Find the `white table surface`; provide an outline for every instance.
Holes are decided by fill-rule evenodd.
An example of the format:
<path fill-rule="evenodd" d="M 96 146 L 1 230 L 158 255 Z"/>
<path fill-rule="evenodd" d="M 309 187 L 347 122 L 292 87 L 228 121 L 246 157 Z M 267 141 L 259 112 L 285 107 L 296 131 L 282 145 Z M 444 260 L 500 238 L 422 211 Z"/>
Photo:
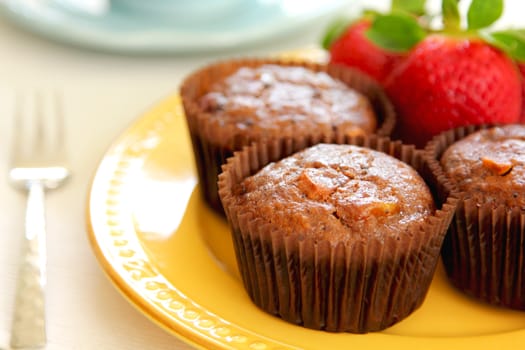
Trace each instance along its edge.
<path fill-rule="evenodd" d="M 181 78 L 194 69 L 219 57 L 231 57 L 241 55 L 258 55 L 315 45 L 324 29 L 324 23 L 318 23 L 307 31 L 275 41 L 270 45 L 221 54 L 153 57 L 116 55 L 60 45 L 21 30 L 0 19 L 0 349 L 7 349 L 19 254 L 22 240 L 25 196 L 9 187 L 6 178 L 11 131 L 12 89 L 57 88 L 63 92 L 65 112 L 67 116 L 67 142 L 74 175 L 66 186 L 47 195 L 48 258 L 47 312 L 48 328 L 48 349 L 189 349 L 190 347 L 149 320 L 123 298 L 105 275 L 94 256 L 87 239 L 85 211 L 90 182 L 99 161 L 112 141 L 146 110 L 164 97 L 176 91 Z M 523 4 L 516 0 L 508 2 L 508 20 L 519 23 L 519 13 L 523 13 Z M 385 6 L 389 1 L 378 0 L 365 3 Z"/>

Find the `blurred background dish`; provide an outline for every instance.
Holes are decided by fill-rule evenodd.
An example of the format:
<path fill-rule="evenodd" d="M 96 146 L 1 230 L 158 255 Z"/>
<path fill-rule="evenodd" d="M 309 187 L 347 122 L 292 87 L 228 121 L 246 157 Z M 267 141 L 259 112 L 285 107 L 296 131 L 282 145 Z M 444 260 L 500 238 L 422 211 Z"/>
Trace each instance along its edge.
<path fill-rule="evenodd" d="M 18 25 L 43 36 L 66 43 L 106 51 L 129 53 L 170 53 L 209 52 L 230 49 L 260 43 L 301 29 L 323 18 L 334 14 L 348 4 L 350 0 L 272 0 L 178 1 L 159 0 L 151 1 L 125 0 L 5 0 L 0 2 L 0 8 L 5 17 Z"/>
<path fill-rule="evenodd" d="M 125 12 L 131 12 L 139 15 L 153 17 L 167 21 L 190 22 L 198 25 L 205 22 L 212 21 L 237 14 L 236 12 L 239 7 L 256 5 L 257 0 L 199 0 L 195 1 L 179 0 L 151 0 L 147 1 L 141 0 L 91 0 L 95 2 L 109 3 L 111 7 L 114 11 Z M 69 1 L 78 1 L 76 0 L 66 0 Z"/>

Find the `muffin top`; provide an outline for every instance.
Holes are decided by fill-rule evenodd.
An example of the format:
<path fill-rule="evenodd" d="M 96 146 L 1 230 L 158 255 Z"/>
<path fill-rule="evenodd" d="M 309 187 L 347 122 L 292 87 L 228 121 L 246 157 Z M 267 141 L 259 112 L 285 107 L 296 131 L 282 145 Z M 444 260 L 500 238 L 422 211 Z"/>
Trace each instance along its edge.
<path fill-rule="evenodd" d="M 525 125 L 508 125 L 478 131 L 471 134 L 450 146 L 443 154 L 440 161 L 447 175 L 456 182 L 460 190 L 465 192 L 466 199 L 472 198 L 479 204 L 491 203 L 495 207 L 499 205 L 505 205 L 509 207 L 519 207 L 525 210 Z"/>
<path fill-rule="evenodd" d="M 317 72 L 301 66 L 283 66 L 271 64 L 254 67 L 241 67 L 235 73 L 213 84 L 205 95 L 200 98 L 199 103 L 201 110 L 211 115 L 210 128 L 221 127 L 221 133 L 216 136 L 221 140 L 230 139 L 240 134 L 252 140 L 270 137 L 309 134 L 313 131 L 328 132 L 337 129 L 346 134 L 369 134 L 376 130 L 377 120 L 370 102 L 365 96 L 324 72 Z"/>
<path fill-rule="evenodd" d="M 296 235 L 300 239 L 308 237 L 318 240 L 327 240 L 332 243 L 364 241 L 371 237 L 381 238 L 389 235 L 395 237 L 412 232 L 411 227 L 420 223 L 435 212 L 433 198 L 426 184 L 414 169 L 407 164 L 384 153 L 352 145 L 319 144 L 294 154 L 277 162 L 269 164 L 255 174 L 245 179 L 233 189 L 233 204 L 242 212 L 262 220 L 287 235 Z"/>

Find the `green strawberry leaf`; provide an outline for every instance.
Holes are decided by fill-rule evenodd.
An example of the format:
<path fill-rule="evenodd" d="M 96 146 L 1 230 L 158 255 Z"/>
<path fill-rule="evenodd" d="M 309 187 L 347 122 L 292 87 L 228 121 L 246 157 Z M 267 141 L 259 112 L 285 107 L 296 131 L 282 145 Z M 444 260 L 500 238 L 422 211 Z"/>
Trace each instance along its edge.
<path fill-rule="evenodd" d="M 374 9 L 370 9 L 364 8 L 362 12 L 362 17 L 368 18 L 371 19 L 376 18 L 374 17 L 381 13 L 380 11 Z"/>
<path fill-rule="evenodd" d="M 419 24 L 416 18 L 408 14 L 396 11 L 385 15 L 378 15 L 374 20 L 370 28 L 365 33 L 366 37 L 379 46 L 391 51 L 402 52 L 409 50 L 426 36 L 426 32 Z"/>
<path fill-rule="evenodd" d="M 525 62 L 525 30 L 507 30 L 503 31 L 488 33 L 481 33 L 482 37 L 491 44 L 496 47 L 507 53 L 511 57 L 515 60 Z"/>
<path fill-rule="evenodd" d="M 503 0 L 472 0 L 469 8 L 467 13 L 467 17 L 468 29 L 472 29 L 474 30 L 488 27 L 492 24 L 498 19 L 499 19 L 503 12 Z"/>
<path fill-rule="evenodd" d="M 442 0 L 442 7 L 443 23 L 445 28 L 452 31 L 459 31 L 460 27 L 461 19 L 459 10 L 458 5 L 458 0 Z"/>
<path fill-rule="evenodd" d="M 321 44 L 324 49 L 329 50 L 332 45 L 345 31 L 349 26 L 352 22 L 347 18 L 338 18 L 331 23 L 326 30 L 323 38 Z"/>
<path fill-rule="evenodd" d="M 403 11 L 419 16 L 425 14 L 426 0 L 392 0 L 391 9 L 394 11 Z"/>

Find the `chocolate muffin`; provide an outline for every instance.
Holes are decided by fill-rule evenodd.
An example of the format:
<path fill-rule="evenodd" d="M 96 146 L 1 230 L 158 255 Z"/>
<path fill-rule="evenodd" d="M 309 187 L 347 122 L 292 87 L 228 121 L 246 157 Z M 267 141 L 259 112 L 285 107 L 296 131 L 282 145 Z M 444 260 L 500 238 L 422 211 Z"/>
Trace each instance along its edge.
<path fill-rule="evenodd" d="M 461 200 L 458 205 L 457 211 L 444 244 L 442 255 L 448 276 L 454 285 L 469 295 L 489 303 L 517 309 L 525 309 L 525 139 L 525 125 L 485 126 L 460 128 L 441 134 L 427 145 L 426 154 L 433 161 L 439 161 L 444 172 L 457 186 L 461 193 Z"/>
<path fill-rule="evenodd" d="M 187 78 L 182 85 L 181 94 L 192 140 L 200 181 L 206 201 L 217 211 L 223 212 L 217 193 L 217 177 L 225 160 L 237 150 L 255 141 L 284 138 L 304 138 L 310 135 L 312 140 L 324 141 L 335 131 L 350 135 L 364 135 L 374 133 L 389 134 L 393 128 L 394 118 L 393 109 L 379 86 L 368 78 L 347 68 L 309 63 L 290 62 L 275 60 L 240 60 L 218 63 L 206 67 Z"/>
<path fill-rule="evenodd" d="M 244 180 L 233 189 L 234 201 L 233 205 L 248 215 L 264 218 L 275 228 L 279 228 L 285 236 L 298 235 L 301 241 L 306 235 L 316 241 L 325 240 L 334 245 L 341 243 L 355 244 L 376 235 L 381 238 L 385 236 L 398 238 L 409 230 L 412 225 L 420 223 L 434 211 L 433 200 L 427 185 L 412 167 L 386 154 L 369 149 L 351 145 L 319 144 L 277 162 L 271 163 L 254 175 Z"/>
<path fill-rule="evenodd" d="M 286 136 L 290 137 L 297 133 L 308 134 L 312 130 L 323 129 L 326 134 L 336 128 L 347 134 L 370 134 L 376 130 L 377 120 L 370 102 L 365 96 L 324 72 L 315 71 L 301 66 L 285 66 L 274 64 L 267 64 L 256 67 L 241 67 L 233 74 L 215 83 L 210 87 L 210 91 L 198 100 L 201 110 L 214 116 L 209 121 L 211 127 L 224 128 L 217 139 L 212 141 L 217 144 L 228 145 L 237 134 L 252 140 Z"/>
<path fill-rule="evenodd" d="M 465 194 L 465 199 L 471 199 L 480 205 L 489 203 L 494 207 L 501 205 L 508 207 L 518 207 L 525 210 L 525 125 L 509 125 L 487 129 L 476 132 L 456 142 L 447 149 L 441 158 L 441 162 L 446 174 L 452 178 L 458 186 Z"/>
<path fill-rule="evenodd" d="M 296 152 L 296 147 L 284 147 L 277 141 L 266 144 L 255 144 L 230 158 L 219 178 L 219 192 L 231 227 L 238 264 L 245 288 L 253 302 L 262 309 L 289 322 L 316 329 L 360 333 L 381 330 L 405 318 L 423 302 L 434 272 L 445 232 L 454 211 L 453 201 L 447 198 L 448 203 L 435 202 L 427 184 L 413 167 L 423 168 L 419 153 L 414 148 L 389 141 L 368 143 L 366 138 L 360 145 L 374 146 L 377 150 L 348 144 L 319 144 Z"/>

